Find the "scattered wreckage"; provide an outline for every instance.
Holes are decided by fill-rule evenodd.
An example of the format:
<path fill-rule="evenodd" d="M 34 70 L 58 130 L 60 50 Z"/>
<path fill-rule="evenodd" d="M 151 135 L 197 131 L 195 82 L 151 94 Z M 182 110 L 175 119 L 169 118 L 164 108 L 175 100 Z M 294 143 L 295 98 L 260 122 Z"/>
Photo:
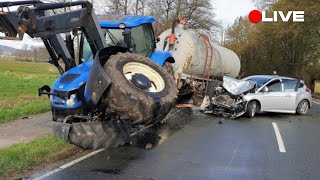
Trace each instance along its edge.
<path fill-rule="evenodd" d="M 247 103 L 243 97 L 248 93 L 255 93 L 256 82 L 250 81 L 238 80 L 230 77 L 224 76 L 223 78 L 223 82 L 219 81 L 210 81 L 208 89 L 208 96 L 205 97 L 201 106 L 201 108 L 204 112 L 216 115 L 220 117 L 231 118 L 236 118 L 241 116 L 246 113 L 250 113 L 251 112 L 246 112 L 247 108 L 246 107 Z M 249 107 L 252 108 L 254 107 Z"/>

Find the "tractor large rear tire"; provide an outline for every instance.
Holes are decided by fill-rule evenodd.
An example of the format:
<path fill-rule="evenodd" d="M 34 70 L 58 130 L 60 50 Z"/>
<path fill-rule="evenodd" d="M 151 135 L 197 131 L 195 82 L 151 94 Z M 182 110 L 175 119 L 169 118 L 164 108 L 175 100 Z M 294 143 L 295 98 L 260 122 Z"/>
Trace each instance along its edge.
<path fill-rule="evenodd" d="M 88 122 L 72 123 L 70 129 L 68 136 L 68 141 L 81 147 L 87 149 L 93 149 L 113 147 L 117 147 L 125 144 L 130 141 L 130 137 L 131 129 L 129 121 L 113 120 L 110 121 L 96 122 Z"/>
<path fill-rule="evenodd" d="M 172 108 L 177 95 L 177 89 L 174 81 L 170 74 L 161 67 L 152 62 L 147 58 L 137 54 L 127 53 L 119 53 L 116 55 L 111 56 L 104 66 L 105 72 L 112 79 L 112 83 L 107 92 L 105 102 L 107 106 L 106 113 L 115 113 L 122 119 L 130 119 L 134 123 L 151 123 L 162 120 L 169 112 Z M 155 91 L 151 92 L 141 89 L 128 80 L 125 74 L 131 73 L 129 68 L 136 73 L 142 74 L 151 80 L 155 78 L 159 80 L 160 84 Z M 152 78 L 148 77 L 150 72 Z M 136 69 L 141 69 L 140 71 Z"/>

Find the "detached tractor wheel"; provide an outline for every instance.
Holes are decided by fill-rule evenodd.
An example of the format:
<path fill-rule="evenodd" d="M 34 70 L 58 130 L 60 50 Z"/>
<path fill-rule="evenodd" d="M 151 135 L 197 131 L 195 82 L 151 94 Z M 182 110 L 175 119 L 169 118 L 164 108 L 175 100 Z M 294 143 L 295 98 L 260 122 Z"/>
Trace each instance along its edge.
<path fill-rule="evenodd" d="M 308 114 L 307 113 L 309 109 L 309 102 L 307 100 L 303 100 L 301 101 L 300 101 L 297 107 L 297 111 L 296 109 L 297 114 L 302 115 Z"/>
<path fill-rule="evenodd" d="M 171 75 L 166 70 L 152 62 L 147 58 L 137 54 L 127 53 L 118 53 L 117 55 L 111 56 L 104 66 L 105 71 L 112 81 L 111 86 L 106 95 L 105 101 L 107 105 L 106 113 L 115 113 L 122 119 L 129 119 L 133 121 L 133 123 L 160 121 L 167 115 L 173 106 L 177 95 L 177 89 L 174 81 Z"/>
<path fill-rule="evenodd" d="M 249 103 L 247 107 L 246 114 L 246 116 L 250 118 L 254 117 L 256 113 L 258 108 L 257 107 L 257 103 L 256 101 L 253 101 L 249 102 Z"/>

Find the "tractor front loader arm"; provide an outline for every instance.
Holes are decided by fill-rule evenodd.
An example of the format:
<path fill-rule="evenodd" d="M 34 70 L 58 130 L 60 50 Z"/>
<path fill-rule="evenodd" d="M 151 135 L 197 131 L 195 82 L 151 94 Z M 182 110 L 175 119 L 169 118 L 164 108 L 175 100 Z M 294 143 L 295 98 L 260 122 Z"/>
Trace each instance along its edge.
<path fill-rule="evenodd" d="M 86 1 L 81 1 L 66 3 L 45 3 L 36 0 L 34 1 L 0 2 L 0 32 L 5 33 L 5 37 L 1 39 L 22 39 L 25 32 L 31 37 L 40 37 L 43 41 L 48 51 L 51 58 L 51 63 L 57 67 L 60 73 L 68 70 L 76 65 L 72 52 L 63 40 L 60 34 L 63 33 L 69 33 L 75 30 L 82 30 L 87 38 L 88 41 L 94 55 L 100 50 L 107 46 L 104 40 L 101 28 L 98 23 L 97 18 L 92 9 L 92 5 Z M 65 69 L 63 71 L 58 62 L 61 58 L 65 65 Z M 16 11 L 11 11 L 10 7 L 19 6 Z M 72 10 L 73 6 L 81 6 L 81 9 Z M 60 8 L 65 9 L 65 12 L 56 12 Z"/>

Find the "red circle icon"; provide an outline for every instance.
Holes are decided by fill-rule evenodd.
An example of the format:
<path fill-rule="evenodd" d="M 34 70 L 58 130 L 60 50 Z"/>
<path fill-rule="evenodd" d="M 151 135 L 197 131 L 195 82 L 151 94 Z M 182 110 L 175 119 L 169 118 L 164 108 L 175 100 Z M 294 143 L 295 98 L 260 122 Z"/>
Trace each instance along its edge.
<path fill-rule="evenodd" d="M 262 16 L 261 12 L 257 10 L 254 10 L 250 12 L 249 15 L 249 20 L 253 23 L 257 23 L 261 21 L 262 17 Z"/>

